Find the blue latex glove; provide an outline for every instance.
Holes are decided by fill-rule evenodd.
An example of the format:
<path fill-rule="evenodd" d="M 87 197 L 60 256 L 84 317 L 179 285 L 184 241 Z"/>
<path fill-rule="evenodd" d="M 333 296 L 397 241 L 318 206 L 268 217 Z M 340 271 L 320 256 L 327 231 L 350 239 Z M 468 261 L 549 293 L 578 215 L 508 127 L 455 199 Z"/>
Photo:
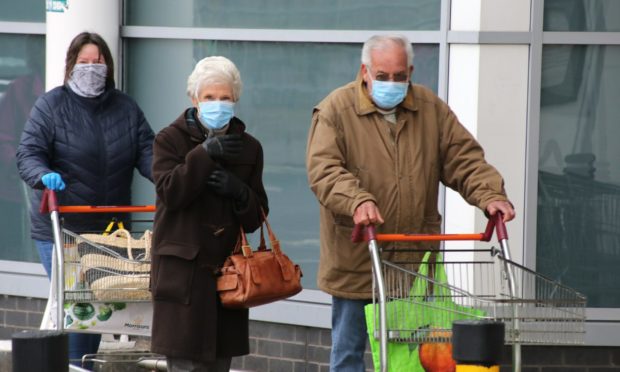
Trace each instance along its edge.
<path fill-rule="evenodd" d="M 41 179 L 42 183 L 46 186 L 45 187 L 51 190 L 56 191 L 64 190 L 65 188 L 65 184 L 61 177 L 58 173 L 53 172 L 51 173 L 45 174 Z"/>

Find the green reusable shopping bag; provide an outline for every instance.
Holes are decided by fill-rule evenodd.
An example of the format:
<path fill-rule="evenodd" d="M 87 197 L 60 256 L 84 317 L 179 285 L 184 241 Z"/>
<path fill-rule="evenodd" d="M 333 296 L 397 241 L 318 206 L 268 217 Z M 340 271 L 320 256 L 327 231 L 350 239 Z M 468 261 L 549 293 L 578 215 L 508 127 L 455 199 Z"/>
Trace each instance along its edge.
<path fill-rule="evenodd" d="M 425 372 L 420 363 L 417 344 L 401 343 L 388 342 L 388 366 L 390 371 L 417 372 Z M 365 311 L 367 327 L 375 371 L 380 371 L 380 349 L 379 340 L 374 338 L 374 325 L 373 320 L 375 305 L 369 304 L 365 306 Z M 394 306 L 411 306 L 403 301 L 396 300 L 386 303 L 386 309 L 389 314 Z M 377 313 L 376 325 L 379 321 L 379 314 Z M 388 319 L 388 329 L 390 329 L 390 323 Z"/>
<path fill-rule="evenodd" d="M 410 293 L 410 298 L 405 300 L 394 300 L 386 302 L 387 324 L 388 330 L 398 329 L 402 335 L 409 336 L 406 331 L 427 328 L 451 329 L 453 321 L 463 319 L 473 319 L 482 318 L 486 315 L 484 311 L 459 305 L 452 301 L 450 288 L 440 285 L 433 285 L 432 296 L 427 297 L 429 281 L 416 275 Z M 390 371 L 407 372 L 425 372 L 420 363 L 417 344 L 388 342 L 388 366 Z M 375 314 L 375 304 L 370 304 L 365 306 L 367 328 L 373 359 L 373 364 L 376 371 L 380 371 L 380 359 L 379 342 L 374 336 L 374 325 L 379 323 L 379 314 Z M 448 284 L 442 254 L 438 252 L 435 267 L 434 279 L 438 284 Z M 419 274 L 429 278 L 429 262 L 432 252 L 425 253 L 418 270 Z M 389 314 L 407 314 L 407 316 L 392 320 Z M 376 316 L 376 323 L 372 320 Z"/>

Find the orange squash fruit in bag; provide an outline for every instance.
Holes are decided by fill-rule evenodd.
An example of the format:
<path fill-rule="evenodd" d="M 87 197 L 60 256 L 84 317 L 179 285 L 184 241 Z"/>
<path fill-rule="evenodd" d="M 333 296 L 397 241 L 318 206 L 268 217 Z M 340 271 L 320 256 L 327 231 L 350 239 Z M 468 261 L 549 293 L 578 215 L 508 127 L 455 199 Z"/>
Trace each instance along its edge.
<path fill-rule="evenodd" d="M 426 372 L 454 372 L 456 369 L 456 363 L 452 357 L 452 343 L 423 343 L 419 345 L 419 358 L 422 366 Z M 441 331 L 434 331 L 429 334 L 430 337 L 448 337 L 450 336 L 449 332 Z"/>

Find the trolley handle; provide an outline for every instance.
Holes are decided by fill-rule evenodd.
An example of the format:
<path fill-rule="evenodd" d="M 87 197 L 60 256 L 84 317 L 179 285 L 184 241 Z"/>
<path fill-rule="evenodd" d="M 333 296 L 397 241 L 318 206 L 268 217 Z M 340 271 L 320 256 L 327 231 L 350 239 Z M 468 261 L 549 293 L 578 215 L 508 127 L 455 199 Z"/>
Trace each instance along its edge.
<path fill-rule="evenodd" d="M 352 242 L 357 243 L 364 241 L 374 240 L 381 241 L 463 241 L 468 240 L 489 242 L 495 230 L 499 241 L 508 239 L 508 236 L 502 213 L 499 212 L 489 218 L 485 231 L 483 233 L 467 234 L 377 234 L 375 224 L 366 225 L 356 224 L 353 229 L 351 237 Z"/>
<path fill-rule="evenodd" d="M 506 240 L 508 239 L 508 235 L 507 231 L 506 226 L 503 220 L 503 215 L 501 212 L 497 212 L 494 216 L 490 216 L 496 220 L 494 222 L 496 234 L 499 241 Z M 489 234 L 489 238 L 487 241 L 491 239 L 492 231 L 490 236 Z"/>
<path fill-rule="evenodd" d="M 57 199 L 55 191 L 45 188 L 43 194 L 40 205 L 39 210 L 40 213 L 45 213 L 58 212 L 58 206 Z"/>
<path fill-rule="evenodd" d="M 352 242 L 357 243 L 364 241 L 377 240 L 376 233 L 376 228 L 374 224 L 365 225 L 361 224 L 356 224 L 353 229 L 351 238 Z"/>
<path fill-rule="evenodd" d="M 56 192 L 46 188 L 44 191 L 39 210 L 40 213 L 49 213 L 53 212 L 70 213 L 115 213 L 150 212 L 155 212 L 155 205 L 133 206 L 59 206 L 57 200 Z"/>

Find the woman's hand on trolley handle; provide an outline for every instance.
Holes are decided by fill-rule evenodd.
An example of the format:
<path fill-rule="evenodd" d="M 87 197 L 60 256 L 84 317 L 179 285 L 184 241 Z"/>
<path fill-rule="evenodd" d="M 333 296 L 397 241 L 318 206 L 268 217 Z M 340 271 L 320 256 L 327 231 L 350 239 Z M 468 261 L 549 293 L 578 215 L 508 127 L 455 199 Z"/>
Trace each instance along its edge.
<path fill-rule="evenodd" d="M 60 191 L 65 189 L 65 184 L 62 178 L 59 174 L 55 172 L 51 172 L 46 174 L 42 176 L 41 181 L 45 187 L 51 190 L 56 191 Z"/>
<path fill-rule="evenodd" d="M 355 210 L 353 217 L 353 221 L 355 225 L 365 225 L 374 224 L 378 225 L 384 223 L 384 220 L 376 204 L 372 201 L 365 201 L 358 206 Z"/>
<path fill-rule="evenodd" d="M 506 201 L 492 201 L 487 205 L 486 210 L 488 216 L 495 216 L 495 214 L 499 212 L 503 215 L 503 223 L 513 220 L 516 214 L 513 206 L 510 202 Z"/>

